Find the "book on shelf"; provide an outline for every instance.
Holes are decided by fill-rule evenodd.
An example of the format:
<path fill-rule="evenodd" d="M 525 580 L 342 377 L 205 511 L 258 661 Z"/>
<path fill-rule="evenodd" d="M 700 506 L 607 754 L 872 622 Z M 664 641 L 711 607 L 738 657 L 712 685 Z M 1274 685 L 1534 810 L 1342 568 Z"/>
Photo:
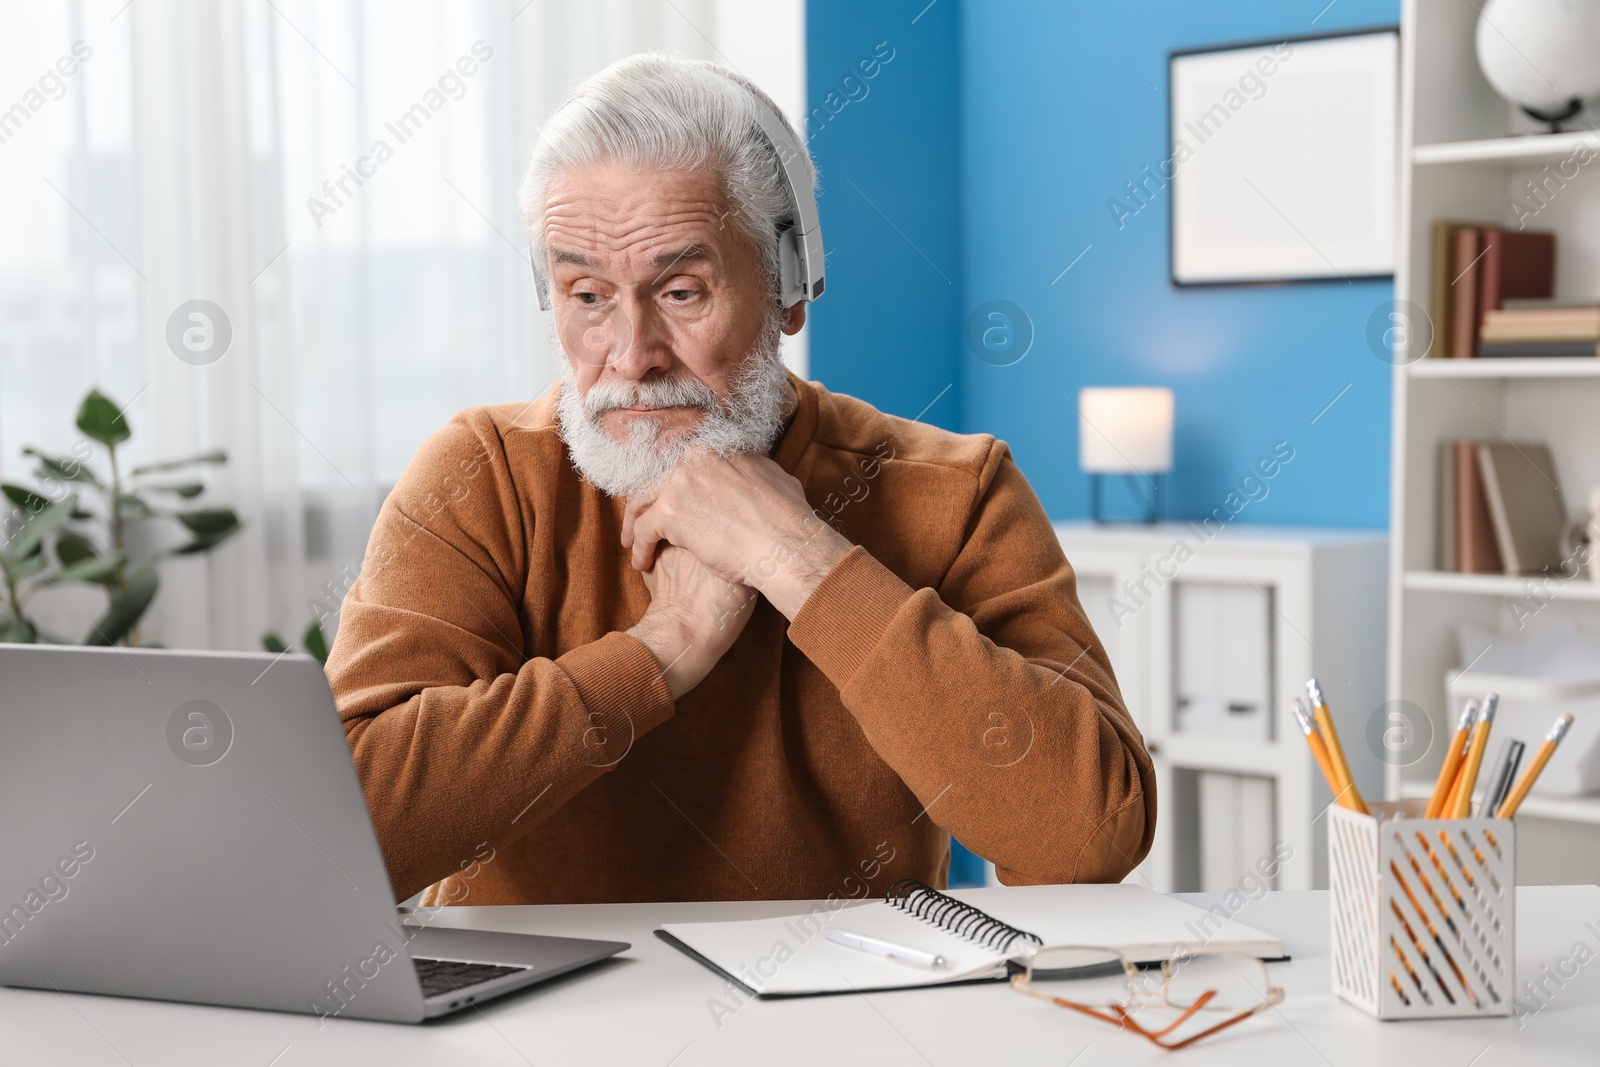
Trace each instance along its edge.
<path fill-rule="evenodd" d="M 1430 300 L 1435 332 L 1434 352 L 1446 358 L 1470 358 L 1487 355 L 1531 354 L 1481 350 L 1484 342 L 1572 340 L 1567 333 L 1554 338 L 1537 333 L 1527 334 L 1527 321 L 1514 329 L 1513 336 L 1505 336 L 1507 325 L 1498 325 L 1484 338 L 1491 317 L 1512 308 L 1521 309 L 1528 301 L 1551 301 L 1555 287 L 1555 236 L 1553 232 L 1511 230 L 1489 224 L 1438 219 L 1432 231 L 1433 273 Z M 1569 327 L 1565 317 L 1560 326 Z"/>
<path fill-rule="evenodd" d="M 1546 299 L 1554 297 L 1555 277 L 1555 233 L 1547 231 L 1506 229 L 1492 226 L 1483 228 L 1479 234 L 1483 257 L 1479 267 L 1478 313 L 1480 318 L 1488 312 L 1501 309 L 1506 299 Z"/>
<path fill-rule="evenodd" d="M 1451 348 L 1444 354 L 1452 358 L 1471 358 L 1477 349 L 1479 321 L 1476 304 L 1479 287 L 1477 272 L 1482 260 L 1480 237 L 1482 227 L 1463 225 L 1455 228 L 1451 241 L 1451 253 L 1447 273 L 1450 279 L 1447 302 L 1450 325 Z"/>
<path fill-rule="evenodd" d="M 1477 462 L 1475 441 L 1447 441 L 1440 444 L 1440 478 L 1439 566 L 1441 570 L 1472 574 L 1501 574 L 1503 568 Z"/>
<path fill-rule="evenodd" d="M 1477 451 L 1478 468 L 1506 575 L 1533 575 L 1557 570 L 1562 564 L 1561 537 L 1567 516 L 1550 449 L 1543 443 L 1499 441 L 1478 444 Z"/>
<path fill-rule="evenodd" d="M 1549 446 L 1536 442 L 1449 440 L 1438 445 L 1437 565 L 1441 571 L 1474 574 L 1529 575 L 1560 567 L 1560 540 L 1566 514 Z"/>
<path fill-rule="evenodd" d="M 1486 310 L 1480 330 L 1478 356 L 1487 358 L 1510 357 L 1593 357 L 1600 353 L 1600 305 L 1579 306 L 1525 303 L 1515 307 Z"/>

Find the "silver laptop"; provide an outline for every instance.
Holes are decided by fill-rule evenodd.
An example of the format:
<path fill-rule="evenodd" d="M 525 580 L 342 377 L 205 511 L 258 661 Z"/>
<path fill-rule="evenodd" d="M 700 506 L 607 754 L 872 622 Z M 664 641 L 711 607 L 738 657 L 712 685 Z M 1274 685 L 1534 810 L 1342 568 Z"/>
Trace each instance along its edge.
<path fill-rule="evenodd" d="M 427 927 L 399 914 L 349 749 L 322 669 L 310 657 L 0 644 L 0 984 L 400 1022 L 443 1015 L 598 961 L 630 947 L 625 943 Z"/>

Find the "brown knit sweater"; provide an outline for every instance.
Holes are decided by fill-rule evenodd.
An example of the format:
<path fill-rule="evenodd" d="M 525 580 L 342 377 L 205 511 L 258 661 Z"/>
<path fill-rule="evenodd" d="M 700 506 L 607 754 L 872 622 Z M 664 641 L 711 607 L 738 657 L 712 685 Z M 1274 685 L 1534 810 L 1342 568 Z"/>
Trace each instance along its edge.
<path fill-rule="evenodd" d="M 763 599 L 737 642 L 700 684 L 675 703 L 653 654 L 624 632 L 645 612 L 650 596 L 620 545 L 621 507 L 577 476 L 556 428 L 553 399 L 464 411 L 423 445 L 380 512 L 360 577 L 347 597 L 327 670 L 398 900 L 432 885 L 424 903 L 493 904 L 705 899 L 867 897 L 905 876 L 945 884 L 950 834 L 995 863 L 1005 883 L 1120 880 L 1148 852 L 1156 818 L 1153 768 L 1075 593 L 1075 577 L 1036 498 L 1003 444 L 986 435 L 960 435 L 883 414 L 861 401 L 794 378 L 800 404 L 773 458 L 803 483 L 809 502 L 857 546 L 820 583 L 792 624 Z"/>

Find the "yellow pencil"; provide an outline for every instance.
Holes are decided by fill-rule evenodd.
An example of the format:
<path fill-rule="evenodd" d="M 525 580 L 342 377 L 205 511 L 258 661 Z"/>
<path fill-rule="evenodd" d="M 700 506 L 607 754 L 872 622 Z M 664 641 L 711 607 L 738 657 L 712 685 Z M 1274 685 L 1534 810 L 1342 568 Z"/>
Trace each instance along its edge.
<path fill-rule="evenodd" d="M 1305 683 L 1316 724 L 1328 751 L 1329 763 L 1336 777 L 1335 793 L 1342 806 L 1364 815 L 1370 812 L 1350 774 L 1329 709 L 1317 679 L 1313 677 Z"/>
<path fill-rule="evenodd" d="M 1478 712 L 1477 700 L 1468 700 L 1463 708 L 1456 731 L 1446 752 L 1444 761 L 1424 815 L 1428 819 L 1438 818 L 1447 798 L 1450 794 Z"/>
<path fill-rule="evenodd" d="M 1488 738 L 1496 712 L 1498 697 L 1493 693 L 1487 693 L 1484 698 L 1478 723 L 1473 732 L 1467 753 L 1463 761 L 1451 801 L 1447 802 L 1443 816 L 1447 818 L 1460 819 L 1469 817 L 1472 796 L 1487 746 Z"/>
<path fill-rule="evenodd" d="M 1556 721 L 1534 759 L 1515 787 L 1495 814 L 1496 818 L 1504 819 L 1513 817 L 1531 788 L 1574 721 L 1571 713 L 1564 713 Z"/>
<path fill-rule="evenodd" d="M 1290 705 L 1291 711 L 1305 737 L 1316 762 L 1334 794 L 1337 801 L 1340 788 L 1329 760 L 1327 748 L 1318 734 L 1302 699 L 1296 698 Z"/>

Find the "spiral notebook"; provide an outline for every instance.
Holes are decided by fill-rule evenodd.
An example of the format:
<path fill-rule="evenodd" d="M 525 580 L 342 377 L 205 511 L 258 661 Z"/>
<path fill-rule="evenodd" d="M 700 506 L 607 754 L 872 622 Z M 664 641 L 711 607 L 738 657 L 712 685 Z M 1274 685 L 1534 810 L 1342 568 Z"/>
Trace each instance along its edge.
<path fill-rule="evenodd" d="M 809 914 L 730 922 L 665 924 L 655 935 L 757 997 L 772 998 L 924 987 L 1006 978 L 1009 961 L 1021 958 L 1033 944 L 1077 944 L 1117 948 L 1135 962 L 1162 960 L 1184 946 L 1241 952 L 1271 961 L 1285 958 L 1280 939 L 1219 914 L 1133 884 L 1016 887 L 943 893 L 909 878 L 892 886 L 885 901 L 831 910 L 822 904 Z M 947 965 L 937 970 L 923 969 L 837 944 L 821 934 L 829 926 L 940 954 Z M 980 909 L 972 900 L 979 899 L 1004 916 Z"/>

